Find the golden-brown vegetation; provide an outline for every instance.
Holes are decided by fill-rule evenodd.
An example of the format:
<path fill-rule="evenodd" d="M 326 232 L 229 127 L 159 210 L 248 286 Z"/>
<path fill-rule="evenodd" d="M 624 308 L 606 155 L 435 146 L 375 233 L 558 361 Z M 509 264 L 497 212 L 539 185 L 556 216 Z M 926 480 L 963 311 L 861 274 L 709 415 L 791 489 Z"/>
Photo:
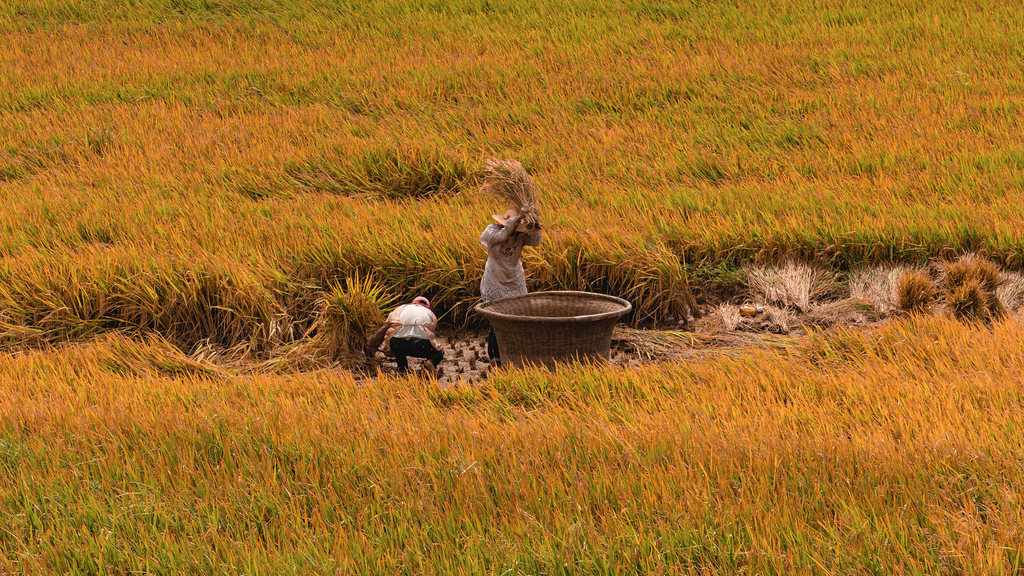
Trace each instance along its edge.
<path fill-rule="evenodd" d="M 0 5 L 0 334 L 0 366 L 0 573 L 793 573 L 1003 573 L 1020 571 L 1022 326 L 1002 313 L 1024 302 L 1020 268 L 1024 261 L 1024 147 L 1021 143 L 1024 23 L 1014 2 L 903 1 L 857 4 L 788 0 L 772 3 L 456 0 L 449 2 L 266 0 L 26 0 Z M 802 342 L 635 370 L 596 367 L 496 374 L 476 389 L 385 378 L 357 383 L 344 371 L 281 372 L 322 366 L 348 354 L 390 300 L 425 292 L 447 320 L 466 318 L 485 259 L 476 237 L 499 206 L 477 191 L 487 157 L 518 158 L 541 190 L 546 241 L 525 259 L 531 289 L 587 289 L 628 298 L 639 321 L 681 319 L 693 312 L 692 285 L 747 286 L 770 307 L 749 319 L 727 304 L 705 319 L 706 333 L 667 332 L 630 339 L 639 354 L 655 355 L 682 342 L 739 342 L 724 332 L 833 325 L 838 319 L 930 307 L 989 324 L 910 316 L 872 332 L 817 334 Z M 982 251 L 989 262 L 919 268 L 969 251 Z M 837 270 L 850 293 L 823 295 L 822 279 Z M 278 372 L 242 373 L 255 359 Z M 90 344 L 47 348 L 70 339 Z"/>
<path fill-rule="evenodd" d="M 949 308 L 956 317 L 989 321 L 1003 316 L 1006 310 L 997 293 L 998 289 L 1005 284 L 1006 280 L 998 266 L 976 255 L 967 255 L 943 266 L 941 270 L 947 293 Z"/>
<path fill-rule="evenodd" d="M 929 312 L 936 296 L 936 291 L 931 281 L 923 271 L 906 271 L 901 274 L 898 283 L 898 296 L 899 308 L 906 312 L 918 313 Z"/>
<path fill-rule="evenodd" d="M 321 290 L 349 275 L 373 271 L 384 287 L 403 297 L 425 291 L 440 308 L 462 317 L 475 294 L 483 257 L 474 239 L 498 206 L 474 193 L 479 169 L 488 156 L 520 159 L 544 195 L 546 241 L 526 261 L 532 289 L 585 288 L 628 297 L 642 318 L 686 317 L 686 285 L 724 267 L 792 257 L 836 266 L 923 259 L 952 250 L 987 249 L 995 262 L 1020 267 L 1024 150 L 1020 142 L 1022 68 L 1016 65 L 1024 31 L 1017 6 L 997 1 L 969 11 L 957 3 L 904 1 L 868 7 L 790 0 L 763 11 L 743 5 L 589 1 L 576 8 L 549 2 L 368 3 L 364 6 L 255 0 L 100 2 L 30 0 L 0 7 L 0 196 L 0 309 L 7 339 L 21 339 L 23 331 L 48 340 L 134 325 L 188 338 L 195 325 L 218 340 L 242 342 L 282 313 L 300 321 L 314 315 L 316 297 L 301 300 L 313 283 Z"/>
<path fill-rule="evenodd" d="M 1020 562 L 1024 472 L 1019 455 L 1024 443 L 1021 422 L 1024 327 L 1016 320 L 969 327 L 947 317 L 912 317 L 872 332 L 845 332 L 812 338 L 785 350 L 759 350 L 640 370 L 570 367 L 553 372 L 499 373 L 480 388 L 442 387 L 386 378 L 359 386 L 342 373 L 233 375 L 181 360 L 157 341 L 146 344 L 111 336 L 88 346 L 0 357 L 0 491 L 5 529 L 0 532 L 0 570 L 36 573 L 283 573 L 712 573 L 1011 573 Z"/>

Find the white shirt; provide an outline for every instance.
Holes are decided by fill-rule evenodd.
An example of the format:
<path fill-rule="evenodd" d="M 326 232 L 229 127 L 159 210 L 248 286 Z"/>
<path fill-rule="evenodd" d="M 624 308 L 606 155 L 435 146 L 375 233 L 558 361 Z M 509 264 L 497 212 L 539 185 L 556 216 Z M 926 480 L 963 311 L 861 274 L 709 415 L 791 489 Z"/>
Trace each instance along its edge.
<path fill-rule="evenodd" d="M 393 335 L 392 338 L 418 338 L 431 340 L 432 335 L 427 327 L 437 323 L 436 316 L 426 307 L 416 304 L 406 304 L 395 309 L 389 317 L 389 321 L 394 321 L 401 325 Z"/>

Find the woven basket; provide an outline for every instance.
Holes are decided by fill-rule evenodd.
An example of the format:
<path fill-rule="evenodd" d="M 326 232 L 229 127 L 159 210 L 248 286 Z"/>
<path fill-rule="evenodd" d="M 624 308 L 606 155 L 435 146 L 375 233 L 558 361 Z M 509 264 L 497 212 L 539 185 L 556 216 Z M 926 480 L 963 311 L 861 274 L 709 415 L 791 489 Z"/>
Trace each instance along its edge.
<path fill-rule="evenodd" d="M 627 301 L 613 296 L 577 291 L 551 291 L 519 295 L 476 304 L 475 310 L 489 320 L 495 331 L 503 365 L 523 366 L 529 364 L 552 366 L 558 361 L 609 359 L 612 330 L 618 319 L 629 312 L 633 306 Z"/>

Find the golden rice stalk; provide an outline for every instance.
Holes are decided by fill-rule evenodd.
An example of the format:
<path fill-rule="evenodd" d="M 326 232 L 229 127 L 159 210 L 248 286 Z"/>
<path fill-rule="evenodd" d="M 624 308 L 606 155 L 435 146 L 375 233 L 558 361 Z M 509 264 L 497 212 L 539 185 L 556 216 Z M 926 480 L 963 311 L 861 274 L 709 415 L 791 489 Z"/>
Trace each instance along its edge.
<path fill-rule="evenodd" d="M 936 296 L 935 289 L 931 281 L 923 273 L 914 271 L 906 271 L 900 276 L 897 287 L 899 308 L 905 312 L 928 312 Z"/>
<path fill-rule="evenodd" d="M 997 306 L 993 307 L 992 293 L 986 290 L 981 280 L 976 278 L 971 278 L 951 288 L 948 298 L 948 305 L 954 316 L 960 319 L 988 321 L 994 316 L 1001 316 L 1001 308 Z"/>
<path fill-rule="evenodd" d="M 527 227 L 531 227 L 539 222 L 538 201 L 538 190 L 531 177 L 518 161 L 512 160 L 491 158 L 484 161 L 482 190 L 510 203 L 521 213 L 523 222 Z"/>
<path fill-rule="evenodd" d="M 956 261 L 940 263 L 940 269 L 944 276 L 948 305 L 954 316 L 963 319 L 975 319 L 987 322 L 1005 316 L 1006 310 L 996 293 L 1007 281 L 998 265 L 975 254 L 960 256 Z"/>
<path fill-rule="evenodd" d="M 833 279 L 832 275 L 821 269 L 791 260 L 777 266 L 767 267 L 748 267 L 744 269 L 746 279 L 754 294 L 755 298 L 765 303 L 784 308 L 790 308 L 802 313 L 810 311 L 812 301 L 827 289 Z"/>
<path fill-rule="evenodd" d="M 857 298 L 850 298 L 826 303 L 815 307 L 798 321 L 805 325 L 820 328 L 858 324 L 864 323 L 876 317 L 874 304 L 869 300 Z"/>
<path fill-rule="evenodd" d="M 635 355 L 644 360 L 664 359 L 685 349 L 691 349 L 697 347 L 699 342 L 696 334 L 673 330 L 640 330 L 622 327 L 617 327 L 612 337 L 614 343 L 625 348 Z"/>
<path fill-rule="evenodd" d="M 1007 272 L 1003 274 L 1006 282 L 996 290 L 998 298 L 1003 304 L 1006 309 L 1010 311 L 1015 311 L 1024 307 L 1024 275 L 1013 272 Z"/>
<path fill-rule="evenodd" d="M 385 322 L 383 310 L 391 307 L 396 299 L 380 286 L 372 274 L 364 275 L 356 274 L 345 278 L 344 285 L 332 283 L 319 301 L 317 317 L 303 339 L 285 348 L 278 358 L 274 358 L 264 364 L 264 368 L 301 369 L 312 369 L 331 366 L 338 364 L 354 365 L 357 361 L 356 351 L 361 349 L 368 335 Z"/>
<path fill-rule="evenodd" d="M 944 278 L 947 290 L 952 291 L 959 287 L 967 284 L 972 280 L 976 280 L 982 289 L 993 293 L 1006 282 L 1001 270 L 997 264 L 981 257 L 976 254 L 967 254 L 951 262 L 942 262 L 938 264 L 940 272 Z"/>
<path fill-rule="evenodd" d="M 850 274 L 849 285 L 851 298 L 867 301 L 873 306 L 876 314 L 881 315 L 888 315 L 898 310 L 899 306 L 899 292 L 898 287 L 900 277 L 910 269 L 905 266 L 897 265 L 864 268 L 854 271 Z"/>

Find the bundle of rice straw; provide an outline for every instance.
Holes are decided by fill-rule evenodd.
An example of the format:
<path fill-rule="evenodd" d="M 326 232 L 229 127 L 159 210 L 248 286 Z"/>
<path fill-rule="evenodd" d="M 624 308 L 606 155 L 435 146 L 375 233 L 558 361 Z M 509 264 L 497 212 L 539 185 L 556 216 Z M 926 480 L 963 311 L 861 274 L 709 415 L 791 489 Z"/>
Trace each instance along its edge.
<path fill-rule="evenodd" d="M 519 211 L 524 225 L 529 228 L 533 228 L 539 223 L 538 200 L 538 192 L 536 186 L 527 172 L 518 161 L 490 158 L 484 162 L 484 174 L 482 190 L 509 202 Z"/>

